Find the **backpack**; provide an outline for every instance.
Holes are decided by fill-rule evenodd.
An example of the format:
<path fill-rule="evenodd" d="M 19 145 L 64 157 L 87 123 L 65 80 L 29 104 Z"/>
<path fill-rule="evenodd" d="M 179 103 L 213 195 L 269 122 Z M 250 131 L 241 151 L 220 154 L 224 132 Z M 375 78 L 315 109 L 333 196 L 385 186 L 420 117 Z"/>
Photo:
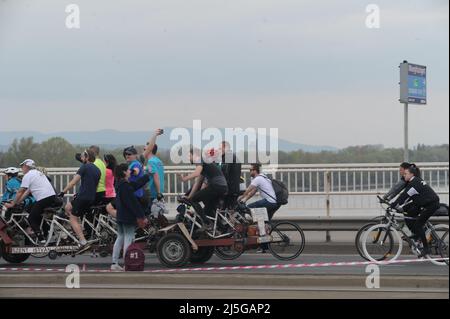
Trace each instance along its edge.
<path fill-rule="evenodd" d="M 273 179 L 264 175 L 261 175 L 272 182 L 272 184 L 276 197 L 277 198 L 274 198 L 270 195 L 263 191 L 267 195 L 276 200 L 277 204 L 282 205 L 286 205 L 288 202 L 289 192 L 286 186 L 283 182 Z"/>
<path fill-rule="evenodd" d="M 143 251 L 138 244 L 134 243 L 133 242 L 128 248 L 126 252 L 124 260 L 125 260 L 125 271 L 142 271 L 144 270 L 145 260 L 145 256 Z"/>

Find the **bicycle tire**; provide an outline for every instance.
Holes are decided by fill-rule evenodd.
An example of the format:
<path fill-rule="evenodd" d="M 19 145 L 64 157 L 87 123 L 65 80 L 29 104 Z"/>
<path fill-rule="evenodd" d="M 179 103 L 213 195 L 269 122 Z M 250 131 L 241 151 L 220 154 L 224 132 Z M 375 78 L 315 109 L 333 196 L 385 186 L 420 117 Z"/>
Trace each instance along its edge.
<path fill-rule="evenodd" d="M 294 250 L 294 254 L 287 256 L 282 256 L 278 254 L 275 250 L 275 245 L 278 243 L 268 243 L 269 249 L 269 250 L 275 258 L 285 261 L 292 260 L 296 259 L 303 251 L 305 247 L 305 236 L 303 230 L 296 224 L 290 222 L 282 221 L 277 223 L 273 225 L 271 225 L 270 235 L 273 236 L 272 235 L 277 229 L 278 228 L 282 228 L 281 225 L 288 225 L 293 227 L 300 235 L 301 242 L 300 243 L 299 248 Z M 284 239 L 289 236 L 282 234 L 283 236 L 279 235 L 283 238 Z M 277 231 L 279 234 L 283 231 L 281 229 Z"/>
<path fill-rule="evenodd" d="M 398 231 L 394 229 L 391 225 L 385 224 L 379 224 L 371 227 L 365 232 L 362 239 L 363 249 L 364 254 L 370 261 L 375 262 L 385 261 L 388 255 L 392 255 L 392 249 L 389 250 L 389 254 L 386 253 L 381 260 L 374 258 L 368 253 L 367 246 L 367 240 L 370 234 L 377 229 L 385 229 L 389 235 L 390 239 L 397 240 L 399 246 L 398 250 L 394 256 L 390 261 L 395 261 L 401 254 L 403 247 L 403 242 Z M 396 242 L 391 241 L 392 245 Z"/>

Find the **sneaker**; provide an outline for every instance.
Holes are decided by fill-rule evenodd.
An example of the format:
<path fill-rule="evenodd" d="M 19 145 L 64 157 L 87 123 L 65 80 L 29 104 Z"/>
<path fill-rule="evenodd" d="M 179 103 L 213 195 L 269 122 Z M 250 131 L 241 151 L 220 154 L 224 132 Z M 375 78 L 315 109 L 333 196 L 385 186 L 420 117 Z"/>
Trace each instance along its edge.
<path fill-rule="evenodd" d="M 430 248 L 426 248 L 426 249 L 424 248 L 418 256 L 418 258 L 425 258 L 430 256 L 431 252 Z"/>
<path fill-rule="evenodd" d="M 262 248 L 260 248 L 255 252 L 258 254 L 265 254 L 266 252 L 266 250 Z"/>
<path fill-rule="evenodd" d="M 124 271 L 124 268 L 122 267 L 118 264 L 112 264 L 110 269 L 111 271 L 115 271 L 119 272 Z"/>

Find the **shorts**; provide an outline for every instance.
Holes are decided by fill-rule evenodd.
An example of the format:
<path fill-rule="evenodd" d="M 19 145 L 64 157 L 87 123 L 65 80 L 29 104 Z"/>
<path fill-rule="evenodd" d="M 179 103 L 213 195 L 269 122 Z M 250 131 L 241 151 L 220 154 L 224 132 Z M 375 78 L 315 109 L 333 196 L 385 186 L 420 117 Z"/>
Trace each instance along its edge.
<path fill-rule="evenodd" d="M 116 198 L 113 199 L 108 203 L 112 205 L 111 206 L 115 209 L 117 209 L 116 204 Z"/>
<path fill-rule="evenodd" d="M 71 200 L 72 210 L 72 215 L 77 216 L 75 217 L 80 217 L 84 216 L 85 213 L 89 212 L 90 208 L 93 206 L 94 202 L 93 200 L 84 200 L 76 198 L 72 201 Z"/>
<path fill-rule="evenodd" d="M 105 193 L 106 192 L 97 192 L 95 196 L 95 201 L 94 199 L 93 205 L 102 205 L 104 203 Z"/>

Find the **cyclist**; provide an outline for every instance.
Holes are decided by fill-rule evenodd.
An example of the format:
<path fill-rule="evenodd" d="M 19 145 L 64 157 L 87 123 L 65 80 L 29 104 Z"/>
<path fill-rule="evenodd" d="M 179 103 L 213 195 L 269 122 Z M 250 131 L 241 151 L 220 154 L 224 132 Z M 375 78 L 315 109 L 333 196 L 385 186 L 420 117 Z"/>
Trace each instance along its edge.
<path fill-rule="evenodd" d="M 114 188 L 115 181 L 114 174 L 114 170 L 117 165 L 117 161 L 115 157 L 111 154 L 106 154 L 105 156 L 104 154 L 104 159 L 106 166 L 105 191 L 105 195 L 104 202 L 107 203 L 111 203 L 114 199 L 116 197 L 115 186 Z"/>
<path fill-rule="evenodd" d="M 20 188 L 22 180 L 18 177 L 19 169 L 15 167 L 10 167 L 2 171 L 6 176 L 5 190 L 1 199 L 0 203 L 4 203 L 9 202 L 15 199 L 17 192 Z M 24 209 L 28 208 L 35 202 L 34 197 L 30 195 L 24 199 Z M 9 216 L 8 211 L 6 216 Z"/>
<path fill-rule="evenodd" d="M 18 175 L 20 170 L 15 167 L 9 167 L 2 172 L 6 175 L 5 190 L 0 202 L 9 202 L 15 199 L 17 192 L 20 188 L 22 180 Z M 31 195 L 25 198 L 24 203 L 25 207 L 27 207 L 34 203 L 34 199 Z"/>
<path fill-rule="evenodd" d="M 440 201 L 439 197 L 431 187 L 421 178 L 419 169 L 415 166 L 411 166 L 405 170 L 404 178 L 407 183 L 404 191 L 395 202 L 390 205 L 395 208 L 400 212 L 407 212 L 406 216 L 414 218 L 414 220 L 405 219 L 407 224 L 414 234 L 413 239 L 420 239 L 423 245 L 423 249 L 419 257 L 425 257 L 431 253 L 426 237 L 424 227 L 429 218 L 438 210 Z"/>
<path fill-rule="evenodd" d="M 226 141 L 222 141 L 219 151 L 221 155 L 221 162 L 219 165 L 227 181 L 229 191 L 226 200 L 226 207 L 230 208 L 235 206 L 238 197 L 240 192 L 241 170 L 241 163 L 237 159 L 236 155 L 231 151 L 230 144 Z"/>
<path fill-rule="evenodd" d="M 106 188 L 105 184 L 106 182 L 106 166 L 99 156 L 100 152 L 100 150 L 99 146 L 93 145 L 89 147 L 90 152 L 91 150 L 95 155 L 95 160 L 93 164 L 100 170 L 101 174 L 100 179 L 97 186 L 95 200 L 94 205 L 99 205 L 103 204 L 105 196 Z"/>
<path fill-rule="evenodd" d="M 152 205 L 154 200 L 161 200 L 165 197 L 162 194 L 164 190 L 164 165 L 162 161 L 156 156 L 158 149 L 156 142 L 156 137 L 163 134 L 163 129 L 157 129 L 148 142 L 147 142 L 143 155 L 146 159 L 146 171 L 153 173 L 150 177 L 149 185 L 150 195 L 150 206 Z"/>
<path fill-rule="evenodd" d="M 81 245 L 79 253 L 83 252 L 90 248 L 90 246 L 85 237 L 81 226 L 79 220 L 90 208 L 95 203 L 98 184 L 101 177 L 101 171 L 94 163 L 96 159 L 95 154 L 92 150 L 88 149 L 81 154 L 81 159 L 83 163 L 73 178 L 58 196 L 62 197 L 69 190 L 73 188 L 81 181 L 81 184 L 78 192 L 73 200 L 66 204 L 65 211 L 70 220 L 72 228 L 78 237 Z"/>
<path fill-rule="evenodd" d="M 37 170 L 35 162 L 31 159 L 27 159 L 21 163 L 20 166 L 24 175 L 19 189 L 16 194 L 16 196 L 12 202 L 5 204 L 5 208 L 11 208 L 20 203 L 31 194 L 35 199 L 36 201 L 31 209 L 28 219 L 31 229 L 27 230 L 31 235 L 31 230 L 35 233 L 34 234 L 40 243 L 45 243 L 44 237 L 41 231 L 40 226 L 42 219 L 42 214 L 45 208 L 52 207 L 56 201 L 56 193 L 48 178 L 41 172 Z"/>
<path fill-rule="evenodd" d="M 245 203 L 256 194 L 257 191 L 259 191 L 262 199 L 254 202 L 248 205 L 247 204 L 248 208 L 266 208 L 268 213 L 269 220 L 271 220 L 276 211 L 282 206 L 277 203 L 276 194 L 271 181 L 266 175 L 261 173 L 261 164 L 255 163 L 257 164 L 251 164 L 250 173 L 252 180 L 250 185 L 245 192 L 245 193 L 238 198 L 239 202 Z"/>
<path fill-rule="evenodd" d="M 143 167 L 141 163 L 138 159 L 138 152 L 134 146 L 130 146 L 123 150 L 123 156 L 127 162 L 129 166 L 130 172 L 131 170 L 130 182 L 135 182 L 144 175 L 144 171 Z M 134 192 L 134 194 L 144 209 L 146 208 L 146 200 L 144 197 L 144 189 L 145 188 L 141 187 Z"/>
<path fill-rule="evenodd" d="M 399 194 L 403 191 L 407 184 L 404 177 L 405 170 L 411 166 L 412 165 L 416 165 L 406 162 L 404 162 L 400 164 L 399 172 L 401 177 L 399 181 L 394 185 L 392 187 L 382 198 L 388 201 L 389 201 L 393 199 Z"/>
<path fill-rule="evenodd" d="M 222 172 L 218 166 L 207 158 L 204 160 L 200 153 L 200 151 L 191 147 L 190 150 L 190 162 L 197 165 L 193 173 L 185 176 L 181 175 L 180 177 L 183 182 L 194 179 L 196 180 L 192 188 L 187 195 L 187 199 L 192 203 L 194 208 L 202 218 L 206 226 L 210 229 L 211 223 L 207 217 L 207 216 L 214 217 L 216 204 L 222 198 L 228 193 L 228 187 L 227 182 Z M 204 188 L 200 189 L 205 178 L 207 179 L 207 184 Z M 200 202 L 203 202 L 204 208 L 201 207 Z"/>

